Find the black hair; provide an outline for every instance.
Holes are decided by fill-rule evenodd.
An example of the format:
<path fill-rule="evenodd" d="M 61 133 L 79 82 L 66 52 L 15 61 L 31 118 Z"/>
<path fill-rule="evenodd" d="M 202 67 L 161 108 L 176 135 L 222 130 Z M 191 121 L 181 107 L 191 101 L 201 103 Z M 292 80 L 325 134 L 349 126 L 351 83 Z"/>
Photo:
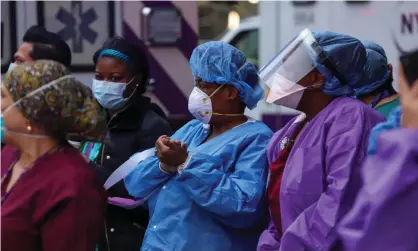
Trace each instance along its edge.
<path fill-rule="evenodd" d="M 98 64 L 97 63 L 98 58 L 101 51 L 107 49 L 112 49 L 122 53 L 129 57 L 128 66 L 129 71 L 134 75 L 141 74 L 142 78 L 141 81 L 140 86 L 137 93 L 141 95 L 145 92 L 148 84 L 149 74 L 149 66 L 147 58 L 145 53 L 140 47 L 133 43 L 121 37 L 115 37 L 113 38 L 109 38 L 98 51 L 97 50 L 93 57 L 94 64 Z"/>
<path fill-rule="evenodd" d="M 65 146 L 69 146 L 71 145 L 69 141 L 68 140 L 67 135 L 64 133 L 55 133 L 57 134 L 53 134 L 52 137 L 54 137 L 57 141 L 59 145 L 64 147 Z"/>
<path fill-rule="evenodd" d="M 33 45 L 32 51 L 29 54 L 31 58 L 35 60 L 42 59 L 49 60 L 53 60 L 63 64 L 68 68 L 71 64 L 72 57 L 71 50 L 67 43 L 56 34 L 52 32 L 47 31 L 44 27 L 39 25 L 36 25 L 29 28 L 26 32 L 23 38 L 23 42 L 32 43 Z"/>

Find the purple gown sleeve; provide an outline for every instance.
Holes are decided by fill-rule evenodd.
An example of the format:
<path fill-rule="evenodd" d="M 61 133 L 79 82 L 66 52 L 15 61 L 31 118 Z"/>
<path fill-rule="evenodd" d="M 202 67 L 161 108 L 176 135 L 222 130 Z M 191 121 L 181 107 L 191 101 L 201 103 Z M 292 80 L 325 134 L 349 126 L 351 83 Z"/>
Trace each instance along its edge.
<path fill-rule="evenodd" d="M 257 247 L 257 251 L 275 251 L 279 250 L 280 246 L 280 235 L 277 230 L 272 220 L 270 218 L 269 220 L 269 224 L 268 229 L 264 230 L 259 239 L 258 245 Z"/>
<path fill-rule="evenodd" d="M 325 165 L 324 170 L 324 191 L 318 200 L 302 212 L 290 226 L 285 231 L 281 240 L 280 251 L 309 251 L 325 251 L 329 250 L 336 240 L 336 225 L 342 217 L 350 208 L 361 185 L 360 167 L 366 157 L 368 136 L 372 128 L 377 122 L 373 116 L 367 117 L 367 113 L 355 112 L 345 112 L 335 118 L 327 133 L 326 143 L 322 150 L 326 153 L 324 160 Z"/>
<path fill-rule="evenodd" d="M 400 129 L 382 133 L 378 139 L 378 149 L 376 154 L 369 157 L 362 169 L 364 184 L 352 209 L 343 219 L 337 231 L 343 247 L 337 250 L 352 251 L 395 250 L 402 250 L 407 251 L 418 250 L 418 237 L 417 233 L 418 219 L 417 215 L 418 209 L 418 130 L 408 129 Z"/>

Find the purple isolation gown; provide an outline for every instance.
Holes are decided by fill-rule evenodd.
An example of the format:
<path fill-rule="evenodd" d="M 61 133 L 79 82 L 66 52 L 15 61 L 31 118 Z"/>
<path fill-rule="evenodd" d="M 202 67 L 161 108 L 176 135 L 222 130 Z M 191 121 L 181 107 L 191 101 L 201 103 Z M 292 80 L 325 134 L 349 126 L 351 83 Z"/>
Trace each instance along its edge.
<path fill-rule="evenodd" d="M 418 251 L 418 219 L 417 215 L 418 209 L 418 130 L 408 129 L 396 129 L 391 131 L 383 132 L 377 139 L 378 146 L 377 151 L 374 155 L 370 155 L 362 168 L 363 186 L 360 191 L 353 207 L 342 220 L 338 228 L 339 238 L 343 246 L 337 250 L 352 251 Z"/>
<path fill-rule="evenodd" d="M 280 236 L 272 221 L 260 237 L 257 251 L 275 251 L 328 250 L 336 239 L 336 224 L 345 213 L 349 211 L 361 186 L 360 168 L 367 155 L 367 147 L 370 131 L 378 123 L 384 121 L 384 117 L 359 101 L 348 97 L 341 97 L 334 100 L 316 116 L 311 121 L 300 134 L 291 151 L 284 172 L 280 192 L 281 215 L 283 236 Z M 284 128 L 275 133 L 269 144 L 267 151 L 269 163 L 275 162 L 278 153 L 283 147 L 286 141 L 302 118 L 300 116 L 289 122 Z"/>

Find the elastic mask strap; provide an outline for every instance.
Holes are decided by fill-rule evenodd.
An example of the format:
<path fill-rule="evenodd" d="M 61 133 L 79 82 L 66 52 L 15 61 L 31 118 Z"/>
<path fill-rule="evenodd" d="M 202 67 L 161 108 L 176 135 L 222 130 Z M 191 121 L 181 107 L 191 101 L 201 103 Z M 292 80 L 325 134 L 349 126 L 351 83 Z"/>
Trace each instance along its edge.
<path fill-rule="evenodd" d="M 136 85 L 135 89 L 133 90 L 129 97 L 125 98 L 125 100 L 129 100 L 135 93 L 137 89 L 139 86 L 140 85 Z M 125 85 L 127 86 L 133 82 L 133 80 L 137 77 L 135 76 Z"/>
<path fill-rule="evenodd" d="M 136 77 L 135 75 L 129 82 L 125 84 L 127 86 L 133 82 L 133 81 Z"/>
<path fill-rule="evenodd" d="M 208 115 L 226 116 L 243 116 L 243 114 L 224 114 L 212 112 L 206 112 L 203 114 Z M 217 88 L 209 97 L 210 98 L 220 90 L 225 84 L 223 84 Z"/>
<path fill-rule="evenodd" d="M 200 89 L 196 87 L 198 90 L 206 96 L 208 96 L 202 99 L 204 103 L 205 102 L 206 102 L 212 98 L 210 97 L 213 97 L 216 92 L 217 92 L 225 85 L 223 84 L 219 86 L 214 92 L 209 95 L 208 95 Z"/>
<path fill-rule="evenodd" d="M 207 112 L 204 114 L 208 115 L 210 114 L 220 116 L 243 116 L 243 114 L 223 114 L 212 112 Z"/>
<path fill-rule="evenodd" d="M 225 84 L 223 84 L 219 86 L 209 97 L 210 98 L 214 96 Z"/>
<path fill-rule="evenodd" d="M 48 135 L 38 134 L 31 134 L 27 133 L 19 132 L 8 130 L 8 129 L 4 127 L 4 132 L 7 133 L 13 134 L 21 136 L 35 138 L 39 139 L 40 138 L 44 138 L 48 137 Z"/>
<path fill-rule="evenodd" d="M 301 90 L 310 89 L 316 89 L 316 87 L 320 87 L 324 84 L 313 84 L 313 85 L 306 87 L 303 89 Z"/>

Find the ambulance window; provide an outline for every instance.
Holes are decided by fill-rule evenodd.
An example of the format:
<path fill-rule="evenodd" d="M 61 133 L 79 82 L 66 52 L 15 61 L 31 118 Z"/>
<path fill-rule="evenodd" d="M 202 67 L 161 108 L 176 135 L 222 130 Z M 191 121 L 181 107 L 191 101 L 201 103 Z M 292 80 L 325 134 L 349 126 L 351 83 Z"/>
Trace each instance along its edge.
<path fill-rule="evenodd" d="M 293 5 L 296 6 L 308 6 L 312 5 L 316 3 L 316 1 L 292 1 Z"/>
<path fill-rule="evenodd" d="M 253 29 L 249 30 L 246 30 L 239 33 L 238 32 L 237 36 L 229 43 L 240 50 L 244 53 L 247 58 L 247 60 L 251 62 L 257 66 L 258 68 L 258 29 Z"/>

